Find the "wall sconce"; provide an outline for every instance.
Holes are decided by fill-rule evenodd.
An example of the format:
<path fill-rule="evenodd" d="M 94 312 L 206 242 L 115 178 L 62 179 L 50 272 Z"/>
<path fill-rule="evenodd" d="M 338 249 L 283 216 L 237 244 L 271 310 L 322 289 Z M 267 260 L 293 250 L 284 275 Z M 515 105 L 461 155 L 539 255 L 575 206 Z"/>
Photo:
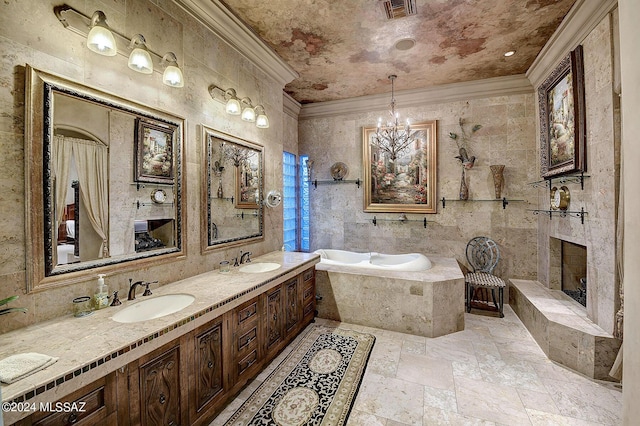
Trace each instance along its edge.
<path fill-rule="evenodd" d="M 256 120 L 256 126 L 259 128 L 268 128 L 269 126 L 269 121 L 263 106 L 258 104 L 255 108 L 255 110 L 257 115 Z"/>
<path fill-rule="evenodd" d="M 131 39 L 129 47 L 133 49 L 129 56 L 128 67 L 133 70 L 145 74 L 153 74 L 153 62 L 146 46 L 146 41 L 141 34 L 137 34 Z"/>
<path fill-rule="evenodd" d="M 226 112 L 231 115 L 240 115 L 241 111 L 241 106 L 240 101 L 237 97 L 236 91 L 231 87 L 224 92 L 224 96 L 227 100 L 225 108 Z"/>
<path fill-rule="evenodd" d="M 241 106 L 242 104 L 246 105 L 243 109 L 242 111 L 241 118 L 243 121 L 251 122 L 255 122 L 256 120 L 256 114 L 255 110 L 252 105 L 251 102 L 250 98 L 246 97 L 241 100 Z"/>
<path fill-rule="evenodd" d="M 163 74 L 163 83 L 169 86 L 174 87 L 184 87 L 184 82 L 183 75 L 177 63 L 177 58 L 173 52 L 167 52 L 163 57 L 161 62 L 162 64 L 166 63 L 168 64 Z"/>
<path fill-rule="evenodd" d="M 116 42 L 112 32 L 108 26 L 106 19 L 106 15 L 101 11 L 95 11 L 92 16 L 90 25 L 91 29 L 87 37 L 87 47 L 92 51 L 101 55 L 108 56 L 115 56 L 117 52 Z"/>
<path fill-rule="evenodd" d="M 256 123 L 256 127 L 261 128 L 269 128 L 269 120 L 266 114 L 265 108 L 261 105 L 253 106 L 250 98 L 246 97 L 239 99 L 235 90 L 236 89 L 230 88 L 225 90 L 212 83 L 208 88 L 210 95 L 213 99 L 225 104 L 225 109 L 228 114 L 233 115 L 241 115 L 241 120 L 249 122 Z"/>
<path fill-rule="evenodd" d="M 152 74 L 155 69 L 159 74 L 164 67 L 163 83 L 172 87 L 184 87 L 184 81 L 182 73 L 177 63 L 176 54 L 170 52 L 162 56 L 150 50 L 146 45 L 146 41 L 141 34 L 137 34 L 131 39 L 110 28 L 107 24 L 105 14 L 101 11 L 95 11 L 91 17 L 88 16 L 68 5 L 54 6 L 54 13 L 65 28 L 77 34 L 87 38 L 87 47 L 92 51 L 104 56 L 114 56 L 118 53 L 129 58 L 128 63 L 129 68 L 144 74 Z"/>

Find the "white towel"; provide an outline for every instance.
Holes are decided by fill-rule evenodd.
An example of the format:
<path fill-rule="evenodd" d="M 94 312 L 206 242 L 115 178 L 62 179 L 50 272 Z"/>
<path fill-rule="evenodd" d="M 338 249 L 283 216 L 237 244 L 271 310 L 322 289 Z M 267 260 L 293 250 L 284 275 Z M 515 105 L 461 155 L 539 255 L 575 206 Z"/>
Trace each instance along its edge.
<path fill-rule="evenodd" d="M 0 361 L 0 382 L 11 384 L 27 376 L 43 369 L 55 363 L 58 359 L 57 357 L 53 357 L 37 353 L 24 353 L 22 354 L 12 355 Z"/>

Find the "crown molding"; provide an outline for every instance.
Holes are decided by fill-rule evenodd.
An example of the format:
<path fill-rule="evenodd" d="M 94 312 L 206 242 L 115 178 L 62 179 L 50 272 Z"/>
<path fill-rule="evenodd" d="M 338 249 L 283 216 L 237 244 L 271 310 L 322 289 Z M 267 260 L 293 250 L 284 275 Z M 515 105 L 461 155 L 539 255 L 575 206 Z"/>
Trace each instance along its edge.
<path fill-rule="evenodd" d="M 420 89 L 400 91 L 395 91 L 395 99 L 403 108 L 407 107 L 427 105 L 498 96 L 533 93 L 533 87 L 524 74 L 500 77 L 457 83 L 448 84 Z M 367 112 L 379 109 L 388 108 L 390 101 L 390 93 L 385 93 L 341 100 L 315 103 L 303 105 L 298 119 L 306 119 Z"/>
<path fill-rule="evenodd" d="M 299 116 L 302 107 L 300 103 L 295 100 L 295 99 L 285 92 L 283 92 L 283 109 L 284 113 L 297 120 Z"/>
<path fill-rule="evenodd" d="M 602 20 L 608 14 L 617 6 L 617 0 L 577 0 L 565 17 L 560 25 L 542 49 L 526 73 L 527 77 L 533 86 L 537 87 L 543 82 L 547 75 L 571 50 L 575 49 Z"/>
<path fill-rule="evenodd" d="M 284 87 L 288 83 L 300 75 L 285 62 L 254 32 L 235 15 L 219 0 L 173 0 L 180 6 L 206 26 L 218 36 Z"/>

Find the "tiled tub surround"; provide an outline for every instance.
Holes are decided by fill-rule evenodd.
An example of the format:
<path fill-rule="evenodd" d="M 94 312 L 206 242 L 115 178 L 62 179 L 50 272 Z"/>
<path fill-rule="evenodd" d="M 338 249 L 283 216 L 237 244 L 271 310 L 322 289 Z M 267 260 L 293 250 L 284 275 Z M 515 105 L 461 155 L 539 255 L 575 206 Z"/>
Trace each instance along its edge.
<path fill-rule="evenodd" d="M 126 295 L 121 295 L 122 305 L 118 307 L 109 307 L 82 318 L 76 318 L 71 315 L 0 335 L 0 359 L 19 353 L 36 352 L 58 357 L 59 361 L 47 368 L 10 385 L 2 385 L 2 401 L 53 402 L 144 355 L 212 320 L 266 290 L 273 287 L 311 267 L 320 260 L 316 254 L 284 252 L 272 252 L 254 259 L 253 262 L 276 262 L 282 265 L 278 270 L 262 273 L 243 273 L 233 267 L 230 273 L 222 274 L 216 270 L 159 287 L 153 290 L 153 297 L 166 294 L 181 293 L 192 294 L 196 298 L 194 303 L 180 311 L 157 319 L 127 324 L 114 322 L 111 318 L 117 311 L 147 298 L 139 296 L 135 301 L 126 301 Z M 30 413 L 6 412 L 4 416 L 5 424 L 11 424 Z"/>
<path fill-rule="evenodd" d="M 323 298 L 317 304 L 318 317 L 339 321 L 427 337 L 437 337 L 464 329 L 464 278 L 456 260 L 452 258 L 430 256 L 433 267 L 427 271 L 415 272 L 389 271 L 360 268 L 356 269 L 341 265 L 316 264 L 316 293 Z"/>
<path fill-rule="evenodd" d="M 621 341 L 605 331 L 587 317 L 587 310 L 560 290 L 550 290 L 537 281 L 510 279 L 509 304 L 550 360 L 557 362 L 589 377 L 604 380 L 613 380 L 608 374 L 615 360 Z"/>

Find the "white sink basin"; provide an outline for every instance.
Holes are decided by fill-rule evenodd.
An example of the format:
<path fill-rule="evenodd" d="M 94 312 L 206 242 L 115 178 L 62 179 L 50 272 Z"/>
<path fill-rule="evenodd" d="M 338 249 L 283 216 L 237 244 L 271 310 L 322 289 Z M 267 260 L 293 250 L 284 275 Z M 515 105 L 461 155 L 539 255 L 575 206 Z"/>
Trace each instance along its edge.
<path fill-rule="evenodd" d="M 162 317 L 179 311 L 185 308 L 194 302 L 195 297 L 189 294 L 168 294 L 141 301 L 125 308 L 113 315 L 112 319 L 117 322 L 124 323 L 130 323 L 143 321 Z"/>
<path fill-rule="evenodd" d="M 277 269 L 281 267 L 280 263 L 266 262 L 260 263 L 253 263 L 245 265 L 239 268 L 239 272 L 252 273 L 259 273 L 272 271 Z"/>

